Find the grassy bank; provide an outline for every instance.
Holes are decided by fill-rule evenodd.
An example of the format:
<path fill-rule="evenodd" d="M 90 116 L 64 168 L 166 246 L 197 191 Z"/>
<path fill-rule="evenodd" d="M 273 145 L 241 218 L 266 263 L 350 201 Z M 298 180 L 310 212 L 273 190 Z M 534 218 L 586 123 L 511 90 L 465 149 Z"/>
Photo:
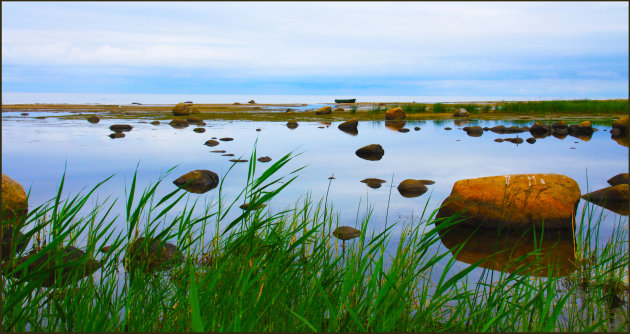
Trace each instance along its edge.
<path fill-rule="evenodd" d="M 49 274 L 50 270 L 34 269 L 21 279 L 10 278 L 30 265 L 26 263 L 16 267 L 6 263 L 2 280 L 2 331 L 331 331 L 456 331 L 628 331 L 627 309 L 611 323 L 610 314 L 619 313 L 619 297 L 628 299 L 618 287 L 628 274 L 628 222 L 620 222 L 609 241 L 602 245 L 598 241 L 601 219 L 589 206 L 578 220 L 575 242 L 576 270 L 566 277 L 533 278 L 524 274 L 532 263 L 519 265 L 514 273 L 502 273 L 480 268 L 478 262 L 459 270 L 453 256 L 462 248 L 446 249 L 440 246 L 440 234 L 457 223 L 458 217 L 445 218 L 436 225 L 435 212 L 426 212 L 418 221 L 403 227 L 400 239 L 392 237 L 393 224 L 377 232 L 368 232 L 369 215 L 356 227 L 364 232 L 344 249 L 332 234 L 338 223 L 330 204 L 325 201 L 315 202 L 308 198 L 281 212 L 247 209 L 230 221 L 226 214 L 246 202 L 250 209 L 269 202 L 295 179 L 297 171 L 284 172 L 283 168 L 292 157 L 288 154 L 264 171 L 256 170 L 254 150 L 243 190 L 235 199 L 226 202 L 222 195 L 222 183 L 217 189 L 219 201 L 199 211 L 197 202 L 186 202 L 186 193 L 178 189 L 162 197 L 154 195 L 164 178 L 138 192 L 135 177 L 126 192 L 124 217 L 111 217 L 113 198 L 87 208 L 98 185 L 85 194 L 63 197 L 63 179 L 55 198 L 30 212 L 25 233 L 41 252 L 50 252 L 70 244 L 84 245 L 87 256 L 101 259 L 102 268 L 91 276 L 57 289 L 42 288 L 38 282 Z M 184 255 L 184 261 L 172 269 L 149 273 L 133 268 L 129 260 L 123 260 L 127 244 L 142 236 L 175 242 Z M 56 255 L 54 272 L 61 276 L 65 267 L 78 267 L 86 258 L 63 264 Z M 121 218 L 127 225 L 122 233 L 114 233 L 114 225 Z M 479 280 L 470 280 L 468 274 L 474 270 L 481 271 Z M 186 203 L 184 210 L 172 210 L 175 205 Z M 389 243 L 396 243 L 392 254 L 386 250 Z M 97 251 L 104 246 L 112 246 L 103 255 Z M 208 225 L 214 225 L 214 231 L 206 234 Z"/>

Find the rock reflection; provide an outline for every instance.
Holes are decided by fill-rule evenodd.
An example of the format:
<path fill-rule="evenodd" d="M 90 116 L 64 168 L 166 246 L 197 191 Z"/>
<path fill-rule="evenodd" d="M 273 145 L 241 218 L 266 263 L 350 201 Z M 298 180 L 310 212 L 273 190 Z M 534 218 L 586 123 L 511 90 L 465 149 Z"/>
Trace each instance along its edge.
<path fill-rule="evenodd" d="M 485 259 L 480 265 L 480 267 L 508 273 L 512 273 L 519 269 L 523 268 L 522 274 L 541 277 L 547 277 L 550 269 L 552 276 L 559 277 L 566 276 L 575 270 L 574 241 L 573 232 L 565 230 L 548 230 L 542 231 L 538 230 L 520 231 L 504 229 L 486 229 L 463 226 L 455 226 L 439 231 L 442 243 L 455 255 L 456 260 L 470 264 Z M 464 244 L 460 251 L 458 246 Z"/>
<path fill-rule="evenodd" d="M 406 121 L 402 120 L 398 120 L 392 121 L 393 120 L 389 120 L 385 122 L 385 127 L 392 130 L 397 132 L 401 129 L 406 125 Z"/>

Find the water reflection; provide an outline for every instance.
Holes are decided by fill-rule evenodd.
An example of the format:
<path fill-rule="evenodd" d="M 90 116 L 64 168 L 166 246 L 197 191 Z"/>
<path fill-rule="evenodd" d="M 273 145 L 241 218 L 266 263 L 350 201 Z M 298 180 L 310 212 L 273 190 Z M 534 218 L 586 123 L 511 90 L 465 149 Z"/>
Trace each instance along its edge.
<path fill-rule="evenodd" d="M 523 274 L 541 277 L 547 277 L 550 269 L 552 276 L 560 277 L 568 275 L 575 270 L 575 253 L 573 232 L 569 231 L 516 231 L 493 229 L 477 229 L 473 227 L 459 226 L 454 226 L 439 232 L 442 242 L 455 256 L 456 260 L 470 264 L 486 259 L 479 267 L 510 273 L 524 267 Z M 459 246 L 465 244 L 458 253 Z"/>

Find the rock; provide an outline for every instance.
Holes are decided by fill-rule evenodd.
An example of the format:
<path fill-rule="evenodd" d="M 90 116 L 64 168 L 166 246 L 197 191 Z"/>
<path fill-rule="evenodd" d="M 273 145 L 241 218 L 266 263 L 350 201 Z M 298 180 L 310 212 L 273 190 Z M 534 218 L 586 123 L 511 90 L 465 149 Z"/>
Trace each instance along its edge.
<path fill-rule="evenodd" d="M 445 127 L 444 130 L 448 130 L 446 131 L 451 130 L 453 129 L 450 127 Z"/>
<path fill-rule="evenodd" d="M 176 186 L 185 190 L 192 193 L 202 194 L 217 187 L 219 183 L 219 178 L 217 174 L 211 171 L 207 170 L 195 170 L 181 176 L 173 182 Z"/>
<path fill-rule="evenodd" d="M 441 218 L 449 217 L 464 212 L 461 224 L 468 226 L 489 228 L 508 227 L 520 229 L 539 228 L 543 227 L 547 229 L 571 229 L 575 224 L 575 215 L 580 196 L 580 190 L 576 181 L 566 176 L 557 174 L 516 174 L 460 180 L 455 183 L 451 193 L 444 201 L 436 217 Z"/>
<path fill-rule="evenodd" d="M 144 237 L 140 237 L 129 245 L 127 246 L 124 263 L 127 272 L 132 272 L 136 270 L 140 270 L 148 274 L 162 270 L 170 269 L 177 265 L 183 263 L 184 257 L 181 251 L 174 244 L 155 239 L 148 239 Z"/>
<path fill-rule="evenodd" d="M 504 141 L 506 141 L 516 144 L 521 144 L 525 141 L 521 138 L 505 138 Z"/>
<path fill-rule="evenodd" d="M 193 129 L 194 132 L 199 133 L 204 133 L 206 131 L 205 128 L 200 128 L 202 127 Z"/>
<path fill-rule="evenodd" d="M 462 126 L 467 124 L 471 122 L 466 118 L 462 118 L 464 119 L 456 119 L 453 121 L 455 126 Z"/>
<path fill-rule="evenodd" d="M 376 161 L 381 160 L 382 156 L 384 155 L 384 151 L 381 145 L 377 144 L 372 144 L 365 146 L 358 149 L 355 153 L 358 156 L 363 159 L 372 161 Z"/>
<path fill-rule="evenodd" d="M 345 111 L 345 109 L 341 107 L 338 107 L 333 110 L 337 112 L 341 112 Z"/>
<path fill-rule="evenodd" d="M 332 110 L 333 109 L 329 106 L 325 106 L 325 107 L 320 108 L 316 110 L 316 115 L 329 114 L 331 114 Z"/>
<path fill-rule="evenodd" d="M 386 111 L 385 116 L 386 120 L 401 120 L 406 118 L 406 115 L 401 107 L 395 107 L 397 108 L 393 108 Z"/>
<path fill-rule="evenodd" d="M 94 115 L 90 116 L 87 119 L 88 122 L 91 123 L 95 124 L 99 122 L 100 120 L 100 118 L 98 116 Z"/>
<path fill-rule="evenodd" d="M 228 161 L 236 163 L 244 162 L 248 162 L 248 160 L 240 159 L 231 159 Z"/>
<path fill-rule="evenodd" d="M 623 133 L 621 129 L 617 128 L 612 128 L 610 131 L 611 136 L 613 137 L 622 135 L 622 133 Z"/>
<path fill-rule="evenodd" d="M 566 128 L 560 128 L 554 129 L 553 134 L 562 135 L 568 135 L 568 127 Z"/>
<path fill-rule="evenodd" d="M 561 120 L 562 121 L 555 122 L 557 123 L 552 124 L 552 128 L 557 131 L 559 129 L 567 129 L 568 127 L 567 123 Z"/>
<path fill-rule="evenodd" d="M 30 114 L 25 112 L 23 113 L 19 114 L 23 116 L 27 116 Z"/>
<path fill-rule="evenodd" d="M 209 152 L 216 153 L 224 153 L 227 151 L 223 150 L 214 150 Z"/>
<path fill-rule="evenodd" d="M 626 134 L 628 133 L 629 121 L 629 115 L 625 115 L 616 120 L 612 122 L 612 128 L 615 129 L 619 129 L 620 132 L 621 130 L 621 134 Z"/>
<path fill-rule="evenodd" d="M 124 138 L 125 136 L 125 134 L 121 132 L 122 133 L 118 133 L 114 132 L 116 133 L 112 133 L 108 136 L 113 139 L 120 138 Z"/>
<path fill-rule="evenodd" d="M 593 133 L 595 131 L 594 130 L 590 121 L 583 121 L 577 125 L 577 133 L 581 135 L 589 135 Z"/>
<path fill-rule="evenodd" d="M 262 110 L 262 107 L 260 107 L 256 106 L 258 107 L 253 107 L 252 110 Z"/>
<path fill-rule="evenodd" d="M 344 241 L 350 240 L 358 237 L 361 235 L 361 231 L 358 230 L 349 226 L 342 226 L 337 228 L 333 231 L 333 235 L 337 238 Z"/>
<path fill-rule="evenodd" d="M 44 119 L 47 117 L 45 116 L 39 116 L 35 117 L 35 119 Z"/>
<path fill-rule="evenodd" d="M 132 130 L 132 126 L 127 124 L 113 124 L 115 125 L 111 125 L 109 129 L 114 132 L 118 133 L 131 131 Z"/>
<path fill-rule="evenodd" d="M 611 139 L 615 141 L 620 145 L 627 147 L 629 147 L 630 135 L 630 134 L 624 134 L 626 135 L 612 136 L 611 135 Z"/>
<path fill-rule="evenodd" d="M 327 127 L 323 126 L 318 126 L 317 128 L 321 129 L 325 129 Z"/>
<path fill-rule="evenodd" d="M 468 136 L 474 137 L 478 137 L 482 136 L 484 131 L 483 130 L 480 126 L 473 126 L 471 127 L 465 127 L 463 128 L 466 132 Z"/>
<path fill-rule="evenodd" d="M 501 142 L 505 141 L 501 138 L 498 138 L 493 140 L 496 142 Z"/>
<path fill-rule="evenodd" d="M 536 141 L 536 139 L 532 137 L 531 137 L 527 139 L 526 138 L 526 142 L 528 142 L 530 144 L 534 144 Z"/>
<path fill-rule="evenodd" d="M 182 129 L 188 127 L 189 124 L 187 120 L 185 119 L 174 119 L 168 124 L 172 127 L 178 129 Z"/>
<path fill-rule="evenodd" d="M 629 173 L 621 173 L 617 175 L 616 175 L 608 180 L 607 182 L 612 186 L 615 186 L 621 184 L 630 184 L 630 180 Z"/>
<path fill-rule="evenodd" d="M 251 210 L 259 210 L 265 207 L 266 207 L 266 205 L 261 203 L 262 204 L 257 205 L 255 208 L 251 208 Z M 249 203 L 246 203 L 238 207 L 241 208 L 242 210 L 246 210 L 249 209 Z"/>
<path fill-rule="evenodd" d="M 402 133 L 406 133 L 410 131 L 408 128 L 402 128 L 398 130 L 398 131 Z"/>
<path fill-rule="evenodd" d="M 288 113 L 294 113 L 295 111 L 295 109 L 291 108 L 287 108 L 285 112 Z"/>
<path fill-rule="evenodd" d="M 218 140 L 223 141 L 233 141 L 233 138 L 229 137 L 223 137 L 225 138 L 221 138 Z"/>
<path fill-rule="evenodd" d="M 453 115 L 455 117 L 467 117 L 469 116 L 469 112 L 466 109 L 462 108 L 457 108 Z"/>
<path fill-rule="evenodd" d="M 218 141 L 214 140 L 208 140 L 203 144 L 210 147 L 212 147 L 216 146 L 220 144 Z"/>
<path fill-rule="evenodd" d="M 484 132 L 488 131 L 491 129 L 488 127 L 483 127 Z"/>
<path fill-rule="evenodd" d="M 222 154 L 222 156 L 230 156 L 230 157 L 235 155 L 233 154 Z"/>
<path fill-rule="evenodd" d="M 260 162 L 264 163 L 268 162 L 272 160 L 269 156 L 263 156 L 265 157 L 261 157 L 257 159 Z"/>
<path fill-rule="evenodd" d="M 357 128 L 358 124 L 358 120 L 355 118 L 353 118 L 338 125 L 338 129 L 344 132 L 352 135 L 356 135 L 358 134 L 358 130 Z"/>
<path fill-rule="evenodd" d="M 288 128 L 293 130 L 294 129 L 298 127 L 299 125 L 296 121 L 292 120 L 290 121 L 288 121 L 286 125 Z"/>
<path fill-rule="evenodd" d="M 35 282 L 39 278 L 39 286 L 50 288 L 50 287 L 57 288 L 66 286 L 92 274 L 102 266 L 100 262 L 88 257 L 85 252 L 72 246 L 67 246 L 57 251 L 61 252 L 60 260 L 64 267 L 58 270 L 52 270 L 57 266 L 56 261 L 56 256 L 53 249 L 42 250 L 38 253 L 33 253 L 16 259 L 10 268 L 3 268 L 7 274 L 12 272 L 11 276 L 21 280 Z M 29 263 L 23 270 L 13 271 L 24 263 Z"/>
<path fill-rule="evenodd" d="M 543 277 L 562 277 L 574 272 L 576 268 L 574 240 L 573 232 L 563 230 L 539 232 L 533 230 L 527 231 L 512 231 L 508 229 L 478 228 L 466 226 L 457 225 L 450 228 L 438 230 L 442 243 L 454 254 L 456 260 L 464 263 L 473 264 L 481 260 L 479 267 L 509 273 L 521 270 L 520 275 Z"/>
<path fill-rule="evenodd" d="M 535 138 L 543 138 L 552 134 L 553 130 L 552 126 L 542 124 L 537 122 L 529 129 L 531 135 Z"/>
<path fill-rule="evenodd" d="M 415 128 L 414 126 L 414 131 L 418 131 L 422 128 L 416 126 Z"/>
<path fill-rule="evenodd" d="M 234 102 L 233 105 L 240 105 L 240 103 L 238 102 Z"/>
<path fill-rule="evenodd" d="M 257 128 L 256 131 L 259 132 L 262 130 L 259 128 Z"/>
<path fill-rule="evenodd" d="M 428 189 L 423 181 L 423 180 L 406 179 L 401 182 L 397 188 L 399 192 L 403 197 L 410 198 L 416 197 L 420 196 L 425 193 Z"/>
<path fill-rule="evenodd" d="M 625 183 L 601 189 L 584 195 L 581 197 L 590 202 L 603 207 L 618 214 L 628 216 L 630 213 L 630 206 L 629 185 Z"/>
<path fill-rule="evenodd" d="M 253 100 L 251 100 L 247 103 L 252 104 L 254 104 L 257 103 Z"/>
<path fill-rule="evenodd" d="M 160 121 L 154 120 L 156 121 L 152 121 L 151 124 L 154 125 L 160 125 Z"/>
<path fill-rule="evenodd" d="M 5 261 L 9 260 L 11 258 L 11 254 L 18 254 L 23 251 L 29 243 L 29 239 L 22 233 L 18 229 L 12 228 L 14 227 L 9 224 L 4 225 L 0 225 L 0 264 Z"/>
<path fill-rule="evenodd" d="M 526 127 L 520 127 L 516 126 L 506 127 L 504 125 L 500 125 L 490 128 L 489 130 L 495 133 L 501 134 L 516 133 L 520 133 L 530 131 L 530 128 Z"/>
<path fill-rule="evenodd" d="M 491 128 L 490 127 L 490 132 L 491 131 L 498 134 L 504 134 L 505 132 L 505 126 L 503 125 L 497 125 L 499 126 L 495 126 Z"/>
<path fill-rule="evenodd" d="M 366 178 L 366 179 L 359 181 L 366 184 L 367 184 L 368 187 L 375 189 L 377 189 L 381 187 L 382 183 L 385 183 L 386 181 L 381 179 L 375 178 Z"/>
<path fill-rule="evenodd" d="M 5 174 L 2 174 L 1 189 L 1 222 L 0 226 L 7 225 L 19 229 L 24 225 L 25 219 L 28 212 L 28 204 L 25 190 L 20 184 Z"/>
<path fill-rule="evenodd" d="M 190 105 L 183 103 L 177 103 L 172 110 L 173 115 L 176 116 L 185 116 L 190 114 L 191 109 Z"/>

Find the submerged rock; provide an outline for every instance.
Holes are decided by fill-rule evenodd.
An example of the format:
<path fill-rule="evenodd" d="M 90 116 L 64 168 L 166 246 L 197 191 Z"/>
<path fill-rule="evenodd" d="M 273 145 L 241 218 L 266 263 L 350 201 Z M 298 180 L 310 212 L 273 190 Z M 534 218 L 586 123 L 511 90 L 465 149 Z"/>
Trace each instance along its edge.
<path fill-rule="evenodd" d="M 630 211 L 630 206 L 629 185 L 625 183 L 605 188 L 583 195 L 582 198 L 590 202 L 603 207 L 613 212 L 623 215 L 629 215 Z"/>
<path fill-rule="evenodd" d="M 132 272 L 136 270 L 141 270 L 147 274 L 162 270 L 170 269 L 183 262 L 184 257 L 181 251 L 174 244 L 155 239 L 148 239 L 144 237 L 140 237 L 129 245 L 126 250 L 125 259 L 125 268 L 128 272 Z"/>
<path fill-rule="evenodd" d="M 176 186 L 185 190 L 192 193 L 202 194 L 217 187 L 219 183 L 219 178 L 217 174 L 211 171 L 207 170 L 195 170 L 181 176 L 173 182 Z"/>
<path fill-rule="evenodd" d="M 426 186 L 426 180 L 422 180 L 406 179 L 401 182 L 397 188 L 400 194 L 404 197 L 408 198 L 412 198 L 420 196 L 429 190 Z M 432 184 L 431 182 L 427 184 Z"/>
<path fill-rule="evenodd" d="M 208 140 L 203 144 L 210 147 L 212 147 L 216 146 L 220 144 L 218 141 L 214 140 Z"/>
<path fill-rule="evenodd" d="M 363 159 L 373 161 L 377 161 L 381 159 L 384 154 L 384 151 L 381 145 L 377 144 L 371 144 L 366 146 L 365 146 L 358 149 L 355 153 L 357 156 Z"/>
<path fill-rule="evenodd" d="M 115 124 L 110 126 L 110 130 L 116 133 L 128 132 L 132 130 L 133 127 L 131 125 L 125 124 Z"/>
<path fill-rule="evenodd" d="M 398 107 L 387 110 L 385 114 L 385 119 L 388 120 L 401 120 L 406 118 L 406 115 L 401 107 Z"/>
<path fill-rule="evenodd" d="M 539 228 L 554 229 L 572 229 L 575 223 L 575 214 L 580 197 L 580 190 L 576 181 L 566 176 L 557 174 L 515 174 L 460 180 L 455 183 L 451 193 L 444 201 L 436 217 L 441 218 L 449 217 L 462 212 L 464 219 L 461 224 L 474 227 L 479 226 L 488 228 L 507 227 L 522 229 Z"/>
<path fill-rule="evenodd" d="M 268 156 L 265 156 L 261 157 L 257 159 L 258 161 L 263 163 L 270 162 L 272 159 Z"/>
<path fill-rule="evenodd" d="M 227 151 L 223 150 L 214 150 L 209 152 L 216 153 L 224 153 Z"/>
<path fill-rule="evenodd" d="M 381 179 L 375 178 L 366 178 L 366 179 L 359 181 L 366 184 L 367 184 L 368 187 L 375 189 L 377 189 L 381 187 L 382 183 L 385 183 L 386 181 Z"/>
<path fill-rule="evenodd" d="M 358 120 L 355 118 L 353 118 L 338 125 L 338 129 L 344 132 L 352 135 L 356 135 L 358 134 L 358 130 L 357 128 L 358 124 Z"/>
<path fill-rule="evenodd" d="M 19 230 L 23 225 L 28 212 L 28 207 L 27 196 L 23 186 L 5 174 L 2 174 L 1 179 L 1 196 L 0 200 L 1 204 L 1 221 L 0 226 L 4 226 L 6 225 L 11 226 Z"/>

